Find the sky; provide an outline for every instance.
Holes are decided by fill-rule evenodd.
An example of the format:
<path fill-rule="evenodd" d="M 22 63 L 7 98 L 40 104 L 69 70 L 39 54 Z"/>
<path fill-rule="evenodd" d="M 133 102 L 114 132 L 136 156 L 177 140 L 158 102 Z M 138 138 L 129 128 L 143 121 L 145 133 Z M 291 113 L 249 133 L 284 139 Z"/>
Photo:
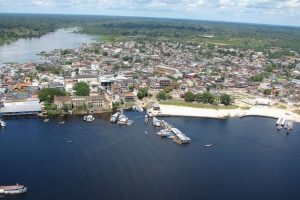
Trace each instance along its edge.
<path fill-rule="evenodd" d="M 0 13 L 40 13 L 63 14 L 80 14 L 103 15 L 130 16 L 155 17 L 193 19 L 206 20 L 221 21 L 244 22 L 249 23 L 270 24 L 283 25 L 300 26 L 300 0 L 0 0 Z"/>

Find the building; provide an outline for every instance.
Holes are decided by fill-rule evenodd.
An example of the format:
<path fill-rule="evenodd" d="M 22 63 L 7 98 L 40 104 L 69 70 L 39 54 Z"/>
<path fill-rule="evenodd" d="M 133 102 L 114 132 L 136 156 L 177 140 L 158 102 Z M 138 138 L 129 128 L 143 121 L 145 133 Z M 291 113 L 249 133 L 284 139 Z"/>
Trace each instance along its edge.
<path fill-rule="evenodd" d="M 40 114 L 42 112 L 41 107 L 39 103 L 39 101 L 26 101 L 22 102 L 10 102 L 8 103 L 4 102 L 4 103 L 2 102 L 0 106 L 0 116 L 18 116 L 31 115 L 31 116 Z"/>
<path fill-rule="evenodd" d="M 125 101 L 135 101 L 135 95 L 131 92 L 124 92 L 123 95 Z"/>

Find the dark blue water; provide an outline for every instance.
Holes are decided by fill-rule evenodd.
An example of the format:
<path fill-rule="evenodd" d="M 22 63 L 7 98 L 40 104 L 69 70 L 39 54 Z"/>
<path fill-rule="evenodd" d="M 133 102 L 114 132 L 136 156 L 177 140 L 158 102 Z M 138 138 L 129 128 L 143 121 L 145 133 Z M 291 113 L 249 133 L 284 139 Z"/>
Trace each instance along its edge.
<path fill-rule="evenodd" d="M 155 134 L 159 129 L 153 128 L 152 124 L 145 125 L 140 113 L 129 111 L 128 116 L 136 121 L 135 126 L 123 128 L 109 123 L 106 119 L 97 118 L 95 122 L 90 124 L 83 122 L 82 118 L 69 118 L 64 125 L 58 124 L 59 118 L 46 123 L 39 119 L 13 119 L 7 120 L 7 128 L 0 130 L 0 185 L 20 183 L 28 186 L 28 192 L 25 196 L 11 197 L 3 199 L 58 200 L 130 200 L 134 199 L 141 200 L 164 200 L 168 199 L 177 200 L 187 199 L 204 200 L 261 199 L 300 200 L 300 125 L 296 123 L 294 132 L 287 136 L 284 131 L 277 132 L 275 126 L 275 120 L 264 118 L 252 118 L 221 120 L 189 118 L 166 118 L 164 119 L 177 127 L 193 139 L 190 145 L 178 145 L 167 139 L 162 139 Z M 211 143 L 216 144 L 208 149 L 203 146 Z M 71 139 L 74 143 L 65 143 Z M 150 134 L 144 135 L 145 129 Z"/>

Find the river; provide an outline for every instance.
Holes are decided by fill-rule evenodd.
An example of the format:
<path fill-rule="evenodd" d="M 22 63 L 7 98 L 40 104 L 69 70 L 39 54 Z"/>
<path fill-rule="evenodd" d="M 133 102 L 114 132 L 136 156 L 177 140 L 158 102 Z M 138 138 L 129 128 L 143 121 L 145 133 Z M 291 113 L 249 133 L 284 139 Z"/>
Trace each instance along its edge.
<path fill-rule="evenodd" d="M 56 49 L 64 48 L 74 48 L 79 47 L 81 43 L 88 43 L 92 41 L 93 37 L 85 34 L 74 33 L 75 28 L 70 28 L 68 29 L 59 29 L 54 32 L 49 33 L 38 38 L 32 38 L 20 39 L 13 43 L 7 44 L 0 46 L 0 63 L 13 62 L 21 63 L 28 62 L 36 62 L 41 58 L 37 54 L 43 51 L 48 51 Z"/>
<path fill-rule="evenodd" d="M 4 199 L 37 200 L 51 200 L 55 199 L 72 200 L 141 200 L 169 200 L 200 200 L 226 200 L 239 199 L 250 200 L 281 199 L 300 200 L 300 124 L 295 124 L 295 131 L 287 136 L 284 130 L 277 131 L 275 125 L 276 120 L 265 118 L 254 117 L 223 120 L 177 117 L 167 117 L 163 119 L 174 125 L 191 138 L 192 142 L 187 145 L 179 145 L 168 139 L 161 138 L 155 134 L 159 129 L 153 127 L 151 123 L 146 125 L 143 120 L 143 114 L 136 112 L 125 112 L 128 117 L 135 120 L 135 125 L 128 127 L 121 127 L 108 121 L 108 117 L 99 117 L 92 123 L 85 123 L 81 117 L 67 117 L 64 126 L 57 123 L 62 119 L 52 119 L 47 124 L 40 119 L 7 119 L 7 128 L 0 130 L 0 184 L 25 184 L 28 188 L 28 192 L 24 196 L 12 197 L 4 197 Z M 212 148 L 204 145 L 212 143 Z M 73 143 L 66 143 L 70 139 Z"/>

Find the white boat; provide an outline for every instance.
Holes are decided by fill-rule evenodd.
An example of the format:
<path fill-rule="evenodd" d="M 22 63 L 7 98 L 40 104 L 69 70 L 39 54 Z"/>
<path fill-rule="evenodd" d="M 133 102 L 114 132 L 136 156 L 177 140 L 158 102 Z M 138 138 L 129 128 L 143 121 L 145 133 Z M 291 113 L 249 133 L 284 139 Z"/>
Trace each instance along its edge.
<path fill-rule="evenodd" d="M 134 124 L 134 120 L 127 120 L 126 125 L 130 125 L 129 126 Z"/>
<path fill-rule="evenodd" d="M 151 111 L 147 111 L 147 115 L 151 118 L 154 116 L 152 112 Z"/>
<path fill-rule="evenodd" d="M 118 118 L 118 124 L 121 125 L 127 125 L 127 121 L 128 119 L 126 115 L 122 114 L 120 114 Z"/>
<path fill-rule="evenodd" d="M 148 135 L 148 133 L 149 132 L 145 131 L 145 134 Z"/>
<path fill-rule="evenodd" d="M 139 112 L 143 112 L 144 111 L 142 107 L 136 106 L 136 110 Z"/>
<path fill-rule="evenodd" d="M 214 145 L 212 144 L 209 144 L 205 145 L 205 147 L 210 147 Z"/>
<path fill-rule="evenodd" d="M 51 120 L 49 119 L 44 119 L 44 122 L 49 122 Z"/>
<path fill-rule="evenodd" d="M 91 122 L 95 120 L 95 118 L 91 115 L 87 115 L 89 116 L 84 116 L 86 117 L 85 121 L 87 122 Z"/>
<path fill-rule="evenodd" d="M 115 123 L 117 121 L 120 114 L 121 113 L 117 112 L 115 113 L 111 116 L 110 122 L 111 121 L 113 123 Z"/>
<path fill-rule="evenodd" d="M 0 126 L 2 127 L 6 127 L 6 122 L 5 122 L 2 120 L 0 120 Z"/>
<path fill-rule="evenodd" d="M 63 121 L 59 122 L 59 124 L 64 124 L 65 122 L 66 121 Z"/>
<path fill-rule="evenodd" d="M 16 184 L 17 185 L 7 186 L 0 186 L 0 194 L 19 194 L 24 193 L 28 190 L 27 189 L 25 186 Z"/>
<path fill-rule="evenodd" d="M 159 120 L 155 117 L 153 117 L 153 125 L 157 127 L 160 127 L 161 125 L 161 121 Z"/>

